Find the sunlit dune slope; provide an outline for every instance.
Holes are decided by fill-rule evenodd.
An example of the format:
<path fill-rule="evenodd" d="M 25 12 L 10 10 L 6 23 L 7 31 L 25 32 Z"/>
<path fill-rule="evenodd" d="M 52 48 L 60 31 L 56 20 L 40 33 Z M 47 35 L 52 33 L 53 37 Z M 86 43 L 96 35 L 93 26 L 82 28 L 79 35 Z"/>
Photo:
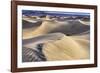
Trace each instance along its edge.
<path fill-rule="evenodd" d="M 81 59 L 88 59 L 89 57 L 89 40 L 84 39 L 75 37 L 76 38 L 68 36 L 67 36 L 63 34 L 59 33 L 53 33 L 49 34 L 37 37 L 32 39 L 26 40 L 24 40 L 24 42 L 23 46 L 29 48 L 33 48 L 31 49 L 37 50 L 36 48 L 36 44 L 37 44 L 43 43 L 44 47 L 43 45 L 43 52 L 46 57 L 48 61 L 55 60 L 68 60 L 72 59 L 70 60 Z"/>
<path fill-rule="evenodd" d="M 85 25 L 90 25 L 90 22 L 89 21 L 85 21 L 79 20 L 79 22 Z"/>
<path fill-rule="evenodd" d="M 46 21 L 43 21 L 41 25 L 39 27 L 38 26 L 36 30 L 28 32 L 23 32 L 23 39 L 24 39 L 33 38 L 31 37 L 42 35 L 47 33 L 53 30 L 54 29 L 55 29 L 63 25 L 65 25 L 65 22 L 64 24 L 60 24 L 54 21 L 48 20 L 44 20 Z"/>
<path fill-rule="evenodd" d="M 63 60 L 78 59 L 88 59 L 89 57 L 89 50 L 86 49 L 89 49 L 89 47 L 85 46 L 89 44 L 89 42 L 85 40 L 81 40 L 75 39 L 74 41 L 74 39 L 70 37 L 64 36 L 62 39 L 51 43 L 47 43 L 44 45 L 44 49 L 43 50 L 48 60 Z M 81 44 L 78 43 L 82 42 L 81 43 Z"/>

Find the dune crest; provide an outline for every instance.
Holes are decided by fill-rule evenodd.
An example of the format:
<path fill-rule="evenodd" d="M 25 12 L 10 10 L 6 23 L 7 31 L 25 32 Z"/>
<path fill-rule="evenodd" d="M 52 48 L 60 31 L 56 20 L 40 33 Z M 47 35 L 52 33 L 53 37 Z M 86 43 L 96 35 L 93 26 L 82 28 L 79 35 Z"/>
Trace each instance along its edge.
<path fill-rule="evenodd" d="M 90 25 L 90 22 L 89 21 L 85 21 L 79 20 L 79 22 L 85 25 Z"/>

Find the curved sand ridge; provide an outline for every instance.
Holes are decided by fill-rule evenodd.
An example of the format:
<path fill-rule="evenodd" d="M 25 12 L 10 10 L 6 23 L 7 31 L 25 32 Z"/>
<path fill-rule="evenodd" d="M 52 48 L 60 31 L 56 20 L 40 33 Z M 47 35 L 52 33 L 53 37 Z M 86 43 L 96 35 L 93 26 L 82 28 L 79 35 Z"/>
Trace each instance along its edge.
<path fill-rule="evenodd" d="M 85 21 L 79 20 L 79 22 L 85 25 L 90 25 L 90 22 L 89 21 Z"/>
<path fill-rule="evenodd" d="M 52 34 L 47 34 L 36 37 L 29 39 L 24 39 L 23 42 L 23 46 L 26 47 L 30 48 L 34 48 L 34 44 L 35 46 L 42 43 L 44 44 L 45 43 L 54 41 L 59 40 L 65 35 L 61 33 L 50 33 Z"/>

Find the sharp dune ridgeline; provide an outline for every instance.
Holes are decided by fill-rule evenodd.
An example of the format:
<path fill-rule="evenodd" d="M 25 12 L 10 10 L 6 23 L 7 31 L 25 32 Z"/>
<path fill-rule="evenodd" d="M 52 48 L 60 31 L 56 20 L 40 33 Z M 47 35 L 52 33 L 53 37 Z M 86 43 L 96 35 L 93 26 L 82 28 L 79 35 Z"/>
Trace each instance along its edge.
<path fill-rule="evenodd" d="M 63 20 L 59 21 L 55 18 L 53 19 L 49 19 L 49 16 L 44 17 L 46 18 L 39 19 L 38 17 L 38 20 L 34 19 L 32 19 L 36 21 L 37 22 L 31 21 L 33 20 L 29 21 L 31 19 L 24 19 L 23 17 L 23 46 L 25 49 L 25 51 L 29 51 L 27 52 L 23 52 L 24 56 L 23 57 L 23 62 L 40 61 L 51 61 L 68 60 L 74 60 L 89 59 L 90 57 L 90 44 L 89 40 L 90 36 L 90 26 L 89 21 L 85 21 L 87 22 L 77 19 L 78 20 L 71 19 L 73 20 Z M 29 53 L 28 52 L 31 51 L 31 54 Z M 28 57 L 31 56 L 33 57 Z M 41 45 L 43 46 L 40 46 Z"/>

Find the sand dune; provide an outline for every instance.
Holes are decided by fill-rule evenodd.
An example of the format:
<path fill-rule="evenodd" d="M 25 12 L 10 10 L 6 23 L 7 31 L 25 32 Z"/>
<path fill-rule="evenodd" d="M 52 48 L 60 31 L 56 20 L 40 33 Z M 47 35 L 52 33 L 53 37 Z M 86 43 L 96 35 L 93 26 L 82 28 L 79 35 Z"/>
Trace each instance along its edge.
<path fill-rule="evenodd" d="M 89 21 L 85 21 L 79 20 L 79 22 L 85 25 L 90 25 L 90 22 Z"/>
<path fill-rule="evenodd" d="M 64 21 L 51 20 L 47 19 L 47 20 L 42 21 L 42 24 L 37 26 L 36 25 L 36 29 L 34 28 L 35 26 L 30 29 L 31 30 L 23 31 L 23 47 L 28 48 L 30 48 L 36 51 L 38 51 L 40 50 L 36 48 L 37 46 L 37 45 L 41 44 L 43 45 L 42 50 L 42 54 L 44 54 L 44 57 L 45 55 L 47 61 L 64 60 L 68 60 L 85 59 L 89 59 L 89 36 L 90 32 L 89 31 L 90 27 L 89 25 L 85 25 L 79 21 L 78 20 Z M 29 29 L 28 27 L 27 29 Z"/>
<path fill-rule="evenodd" d="M 62 38 L 62 39 L 51 43 L 47 43 L 44 45 L 44 49 L 43 50 L 45 54 L 45 56 L 46 56 L 48 60 L 63 60 L 78 59 L 88 59 L 89 57 L 89 50 L 86 50 L 90 48 L 88 46 L 87 48 L 88 42 L 89 41 L 81 40 L 77 40 L 77 41 L 69 37 L 65 36 Z"/>
<path fill-rule="evenodd" d="M 45 43 L 54 41 L 59 40 L 65 35 L 61 33 L 51 33 L 53 34 L 49 34 L 43 35 L 29 39 L 24 39 L 23 42 L 23 46 L 25 47 L 34 48 L 34 46 L 36 46 L 38 44 L 43 43 L 44 44 Z"/>
<path fill-rule="evenodd" d="M 78 21 L 67 21 L 63 22 L 59 21 L 61 22 L 57 21 L 59 22 L 52 20 L 53 21 L 49 20 L 45 20 L 47 21 L 43 21 L 41 25 L 38 27 L 37 28 L 37 29 L 33 31 L 34 30 L 27 32 L 24 33 L 23 31 L 23 35 L 24 35 L 23 39 L 26 39 L 31 38 L 37 35 L 42 35 L 43 34 L 50 33 L 61 32 L 67 35 L 69 35 L 78 34 L 86 31 L 89 30 L 90 27 L 88 25 L 84 25 L 82 24 Z"/>
<path fill-rule="evenodd" d="M 26 40 L 24 42 L 26 41 L 23 46 L 26 47 L 31 48 L 35 50 L 37 50 L 36 45 L 37 47 L 37 44 L 43 43 L 44 47 L 43 45 L 43 51 L 45 55 L 47 60 L 49 61 L 53 60 L 51 61 L 56 60 L 68 60 L 72 59 L 70 60 L 79 59 L 88 59 L 89 57 L 89 46 L 86 45 L 89 45 L 89 41 L 87 40 L 74 38 L 67 36 L 63 34 L 57 33 L 54 34 L 51 34 L 43 36 L 40 36 L 40 38 L 33 38 L 33 41 L 32 39 Z M 50 41 L 51 40 L 53 41 Z"/>
<path fill-rule="evenodd" d="M 26 29 L 36 27 L 41 25 L 42 23 L 42 21 L 36 21 L 32 22 L 24 20 L 22 20 L 23 24 L 23 29 L 28 28 Z"/>
<path fill-rule="evenodd" d="M 67 24 L 61 26 L 57 29 L 55 31 L 55 29 L 49 32 L 52 32 L 50 33 L 57 32 L 61 32 L 67 35 L 74 35 L 82 33 L 88 31 L 90 27 L 88 26 L 90 25 L 84 25 L 77 20 L 73 20 L 71 21 L 67 21 Z M 59 24 L 59 21 L 58 22 Z"/>
<path fill-rule="evenodd" d="M 24 37 L 22 38 L 25 39 L 32 38 L 32 37 L 44 34 L 48 33 L 54 29 L 55 29 L 63 25 L 63 24 L 58 24 L 57 22 L 49 20 L 47 20 L 43 22 L 42 23 L 36 30 L 28 32 L 27 34 L 27 32 L 25 33 L 23 32 Z M 66 24 L 64 24 L 64 25 L 65 25 Z"/>

